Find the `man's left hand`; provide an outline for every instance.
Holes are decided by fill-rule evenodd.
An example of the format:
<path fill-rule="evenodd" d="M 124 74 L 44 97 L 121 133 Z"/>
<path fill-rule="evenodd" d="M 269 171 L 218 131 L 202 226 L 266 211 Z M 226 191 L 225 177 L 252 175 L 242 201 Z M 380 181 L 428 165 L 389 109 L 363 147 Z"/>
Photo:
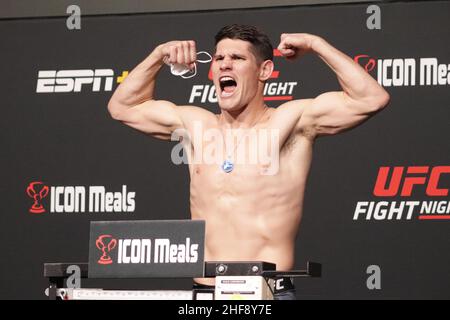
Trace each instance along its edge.
<path fill-rule="evenodd" d="M 311 34 L 303 33 L 281 33 L 281 39 L 280 43 L 277 48 L 286 59 L 292 60 L 300 57 L 309 52 L 313 51 L 313 44 L 319 37 Z"/>

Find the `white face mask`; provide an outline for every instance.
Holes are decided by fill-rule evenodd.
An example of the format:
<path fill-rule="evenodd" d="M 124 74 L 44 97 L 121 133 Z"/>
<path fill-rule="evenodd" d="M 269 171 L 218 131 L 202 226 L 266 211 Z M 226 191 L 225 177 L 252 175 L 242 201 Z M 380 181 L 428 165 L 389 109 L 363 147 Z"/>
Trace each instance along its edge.
<path fill-rule="evenodd" d="M 202 52 L 197 52 L 197 56 L 201 54 L 203 54 L 207 56 L 207 58 L 202 60 L 198 59 L 194 62 L 194 66 L 193 70 L 190 70 L 189 66 L 184 64 L 177 64 L 179 63 L 172 64 L 167 61 L 167 56 L 164 60 L 164 63 L 171 67 L 171 73 L 176 76 L 179 76 L 185 79 L 188 79 L 194 77 L 197 73 L 197 63 L 208 63 L 212 61 L 212 57 L 209 53 L 205 51 L 200 51 Z M 189 73 L 192 73 L 188 75 L 185 75 Z"/>

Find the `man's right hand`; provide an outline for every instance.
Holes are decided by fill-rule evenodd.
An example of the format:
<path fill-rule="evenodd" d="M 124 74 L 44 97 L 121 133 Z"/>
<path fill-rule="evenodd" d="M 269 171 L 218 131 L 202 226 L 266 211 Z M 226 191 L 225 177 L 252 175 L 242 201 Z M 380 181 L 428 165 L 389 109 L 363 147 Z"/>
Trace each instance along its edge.
<path fill-rule="evenodd" d="M 155 52 L 161 60 L 167 63 L 174 64 L 182 64 L 187 65 L 192 69 L 196 58 L 197 54 L 195 41 L 191 40 L 186 41 L 172 41 L 159 45 L 155 50 Z"/>
<path fill-rule="evenodd" d="M 215 121 L 216 117 L 209 111 L 193 106 L 179 106 L 167 100 L 155 100 L 154 95 L 155 81 L 158 73 L 164 61 L 168 63 L 176 63 L 192 66 L 196 60 L 196 47 L 194 41 L 170 41 L 156 47 L 149 56 L 131 71 L 127 77 L 118 87 L 111 98 L 108 106 L 111 116 L 116 119 L 133 128 L 157 138 L 169 141 L 174 130 L 182 128 L 190 129 L 195 121 Z"/>

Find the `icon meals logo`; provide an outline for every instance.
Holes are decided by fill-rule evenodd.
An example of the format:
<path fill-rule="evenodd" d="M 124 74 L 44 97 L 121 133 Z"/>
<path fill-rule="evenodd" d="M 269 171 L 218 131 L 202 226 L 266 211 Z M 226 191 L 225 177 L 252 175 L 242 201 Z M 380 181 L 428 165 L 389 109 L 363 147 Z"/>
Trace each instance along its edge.
<path fill-rule="evenodd" d="M 110 251 L 114 249 L 117 245 L 117 240 L 111 237 L 113 236 L 109 235 L 100 235 L 96 241 L 96 247 L 103 252 L 102 253 L 102 254 L 99 260 L 98 259 L 98 264 L 106 265 L 109 264 L 114 263 L 109 255 Z"/>
<path fill-rule="evenodd" d="M 48 186 L 40 181 L 34 181 L 29 184 L 26 189 L 26 193 L 33 201 L 28 211 L 33 214 L 42 214 L 48 210 L 51 213 L 70 213 L 87 212 L 91 213 L 102 212 L 135 212 L 135 192 L 129 192 L 126 185 L 122 185 L 122 192 L 108 192 L 104 186 L 91 186 L 87 187 L 81 186 Z M 44 199 L 50 194 L 50 205 L 44 203 Z"/>
<path fill-rule="evenodd" d="M 42 204 L 42 199 L 47 196 L 49 191 L 49 187 L 45 185 L 41 182 L 40 181 L 36 181 L 29 184 L 26 190 L 28 196 L 32 198 L 33 198 L 34 202 L 29 211 L 31 213 L 39 214 L 45 212 L 45 209 Z"/>
<path fill-rule="evenodd" d="M 106 234 L 98 237 L 95 243 L 96 247 L 102 253 L 99 253 L 100 257 L 96 262 L 101 265 L 112 265 L 114 261 L 110 254 L 117 246 L 117 258 L 116 260 L 118 264 L 133 264 L 166 263 L 198 263 L 198 253 L 199 245 L 195 243 L 191 243 L 191 239 L 189 237 L 185 239 L 185 242 L 180 244 L 172 243 L 167 238 L 143 239 L 115 239 L 112 235 Z"/>
<path fill-rule="evenodd" d="M 376 68 L 376 78 L 379 84 L 384 87 L 399 86 L 441 86 L 450 85 L 450 64 L 440 63 L 436 57 L 420 58 L 416 59 L 412 58 L 375 59 L 365 54 L 361 54 L 354 57 L 354 61 L 360 64 L 368 73 Z"/>

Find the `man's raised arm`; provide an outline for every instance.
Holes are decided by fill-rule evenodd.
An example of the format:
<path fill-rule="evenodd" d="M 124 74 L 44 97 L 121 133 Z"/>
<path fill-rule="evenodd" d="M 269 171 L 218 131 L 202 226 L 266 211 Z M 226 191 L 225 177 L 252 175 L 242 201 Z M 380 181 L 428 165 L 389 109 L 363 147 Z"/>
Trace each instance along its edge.
<path fill-rule="evenodd" d="M 366 120 L 387 105 L 390 98 L 388 93 L 360 66 L 349 57 L 318 36 L 304 33 L 297 34 L 283 34 L 278 49 L 289 60 L 310 52 L 316 53 L 335 73 L 343 91 L 327 92 L 322 94 L 313 99 L 298 100 L 287 103 L 298 104 L 304 109 L 296 128 L 301 131 L 310 133 L 315 136 L 335 134 L 353 128 Z"/>
<path fill-rule="evenodd" d="M 160 139 L 169 140 L 172 132 L 176 129 L 184 127 L 183 118 L 183 111 L 172 102 L 160 100 L 154 100 L 155 80 L 166 58 L 171 63 L 177 63 L 191 65 L 196 61 L 196 50 L 194 41 L 171 41 L 158 46 L 151 54 L 132 70 L 125 80 L 121 83 L 112 96 L 108 104 L 108 109 L 112 117 L 136 129 Z"/>

